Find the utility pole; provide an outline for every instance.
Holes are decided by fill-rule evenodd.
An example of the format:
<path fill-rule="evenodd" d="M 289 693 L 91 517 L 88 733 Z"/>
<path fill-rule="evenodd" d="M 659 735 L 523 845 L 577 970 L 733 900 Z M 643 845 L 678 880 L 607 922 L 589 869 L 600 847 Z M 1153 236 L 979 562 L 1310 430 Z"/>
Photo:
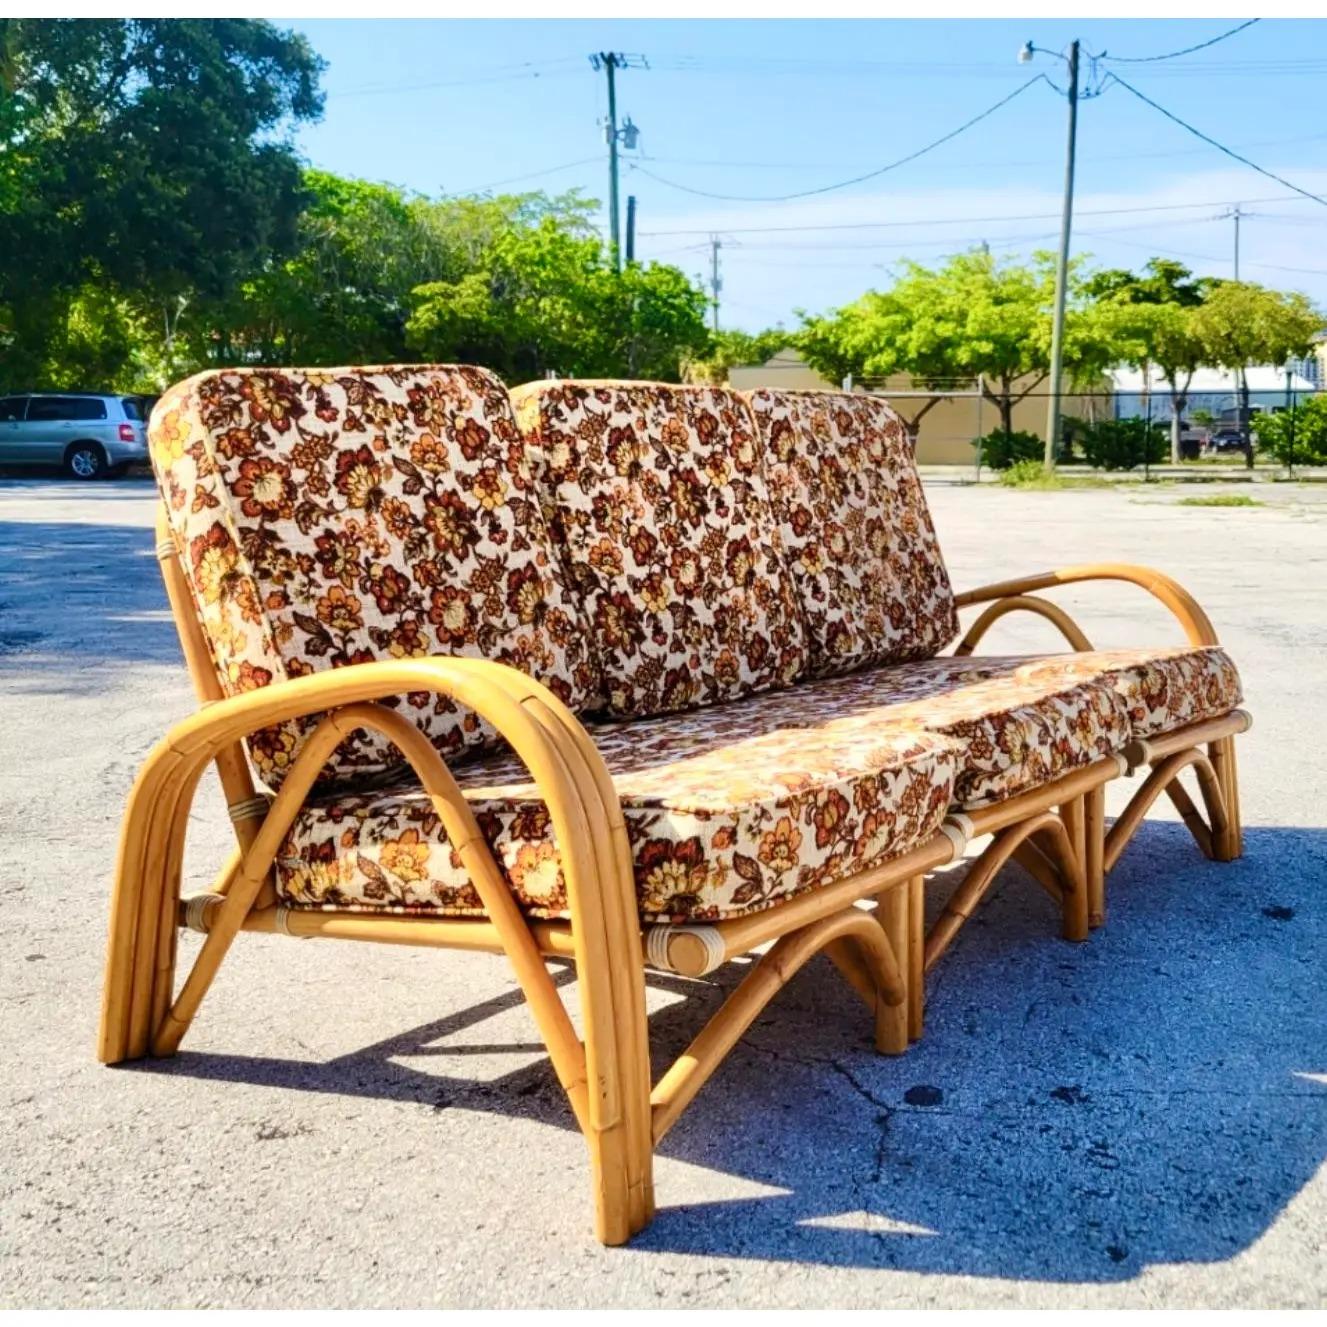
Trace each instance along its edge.
<path fill-rule="evenodd" d="M 1234 207 L 1221 214 L 1217 219 L 1231 219 L 1234 223 L 1233 274 L 1233 280 L 1240 281 L 1240 227 L 1241 219 L 1251 214 L 1242 209 L 1241 204 L 1236 204 Z"/>
<path fill-rule="evenodd" d="M 1241 365 L 1236 372 L 1236 381 L 1238 401 L 1237 412 L 1238 427 L 1242 441 L 1246 460 L 1246 467 L 1251 469 L 1253 464 L 1252 441 L 1249 433 L 1250 421 L 1248 402 L 1247 377 L 1245 367 Z M 1237 283 L 1240 279 L 1240 243 L 1241 219 L 1249 215 L 1238 203 L 1217 219 L 1230 219 L 1234 222 L 1233 278 Z"/>
<path fill-rule="evenodd" d="M 710 284 L 712 299 L 712 330 L 718 334 L 719 326 L 720 293 L 722 288 L 722 283 L 719 273 L 719 252 L 722 246 L 722 240 L 716 235 L 711 235 L 710 239 L 711 253 L 711 271 Z"/>
<path fill-rule="evenodd" d="M 620 142 L 629 150 L 635 147 L 640 132 L 628 117 L 623 127 L 618 129 L 615 76 L 618 69 L 648 67 L 643 56 L 631 56 L 618 52 L 600 52 L 589 57 L 593 69 L 605 71 L 607 79 L 608 117 L 605 133 L 609 148 L 609 168 L 610 260 L 615 271 L 621 271 L 622 261 L 620 234 L 619 184 L 618 146 Z"/>
<path fill-rule="evenodd" d="M 608 128 L 610 163 L 610 259 L 615 270 L 620 270 L 619 225 L 619 197 L 618 134 L 616 116 L 616 101 L 615 72 L 618 66 L 616 53 L 600 54 L 607 77 L 608 101 Z"/>
<path fill-rule="evenodd" d="M 627 202 L 626 227 L 626 261 L 629 266 L 635 261 L 635 242 L 637 207 L 637 199 L 635 195 L 628 195 Z"/>
<path fill-rule="evenodd" d="M 1045 465 L 1047 470 L 1053 469 L 1060 436 L 1061 418 L 1061 386 L 1064 324 L 1074 190 L 1080 42 L 1075 39 L 1070 46 L 1068 61 L 1068 125 L 1065 180 L 1059 252 L 1057 265 L 1051 351 L 1050 384 L 1046 432 Z"/>

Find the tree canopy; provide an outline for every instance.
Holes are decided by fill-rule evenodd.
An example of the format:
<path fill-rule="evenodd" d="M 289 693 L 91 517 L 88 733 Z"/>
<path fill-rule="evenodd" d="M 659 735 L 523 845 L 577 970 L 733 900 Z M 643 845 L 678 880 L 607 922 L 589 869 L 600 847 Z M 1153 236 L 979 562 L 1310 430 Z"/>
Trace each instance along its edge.
<path fill-rule="evenodd" d="M 706 294 L 676 266 L 650 261 L 615 271 L 593 222 L 598 204 L 576 193 L 434 198 L 306 167 L 293 148 L 293 131 L 321 113 L 321 62 L 302 37 L 264 20 L 228 19 L 0 19 L 0 387 L 155 390 L 199 368 L 236 364 L 327 364 L 423 358 L 480 362 L 515 380 L 547 374 L 723 381 L 735 364 L 761 362 L 791 344 L 827 379 L 876 380 L 900 373 L 939 392 L 979 376 L 1009 435 L 1016 404 L 1042 388 L 1049 374 L 1054 260 L 1041 252 L 1025 262 L 976 249 L 931 266 L 906 261 L 892 284 L 790 330 L 710 332 Z M 1090 271 L 1081 257 L 1071 264 L 1064 348 L 1066 386 L 1083 388 L 1121 361 L 1154 367 L 1180 414 L 1194 369 L 1279 362 L 1303 349 L 1322 321 L 1304 296 L 1195 277 L 1178 262 L 1155 258 L 1141 271 Z"/>
<path fill-rule="evenodd" d="M 1012 431 L 1012 408 L 1044 383 L 1050 370 L 1051 309 L 1054 292 L 1054 257 L 1038 252 L 1029 264 L 999 259 L 981 249 L 955 255 L 937 269 L 907 261 L 898 280 L 888 290 L 867 292 L 859 300 L 824 317 L 806 319 L 799 343 L 809 363 L 826 377 L 882 378 L 900 372 L 937 391 L 982 376 L 984 393 L 998 407 L 1005 432 Z M 1115 360 L 1117 347 L 1110 328 L 1099 316 L 1100 303 L 1089 298 L 1081 259 L 1071 264 L 1063 358 L 1066 380 L 1077 385 L 1092 381 Z"/>
<path fill-rule="evenodd" d="M 287 139 L 293 124 L 320 114 L 320 61 L 303 38 L 261 20 L 239 19 L 0 20 L 0 73 L 5 108 L 0 123 L 0 307 L 12 332 L 7 352 L 27 372 L 41 371 L 39 348 L 66 328 L 89 282 L 104 296 L 122 296 L 164 321 L 168 342 L 181 309 L 193 300 L 221 297 L 259 263 L 292 249 L 303 202 L 301 167 Z"/>

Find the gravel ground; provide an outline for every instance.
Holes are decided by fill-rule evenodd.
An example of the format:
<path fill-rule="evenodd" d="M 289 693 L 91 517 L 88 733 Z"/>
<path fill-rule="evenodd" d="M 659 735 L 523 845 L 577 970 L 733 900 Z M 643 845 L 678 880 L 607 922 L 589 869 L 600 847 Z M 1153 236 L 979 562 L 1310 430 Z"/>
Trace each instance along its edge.
<path fill-rule="evenodd" d="M 152 555 L 152 488 L 142 479 L 87 488 L 42 479 L 0 482 L 0 913 L 0 1306 L 903 1306 L 1319 1306 L 1327 1295 L 1327 989 L 1323 981 L 1327 806 L 1322 707 L 1327 691 L 1327 488 L 1260 485 L 1258 509 L 1176 507 L 1185 489 L 1024 493 L 934 484 L 933 503 L 955 581 L 960 587 L 1059 564 L 1112 558 L 1153 563 L 1174 573 L 1201 598 L 1242 668 L 1256 728 L 1241 744 L 1248 856 L 1229 867 L 1204 863 L 1179 823 L 1159 811 L 1111 876 L 1111 922 L 1081 947 L 1061 943 L 1045 896 L 1012 868 L 935 976 L 926 1039 L 902 1059 L 874 1056 L 865 1014 L 823 960 L 810 965 L 759 1022 L 666 1141 L 656 1169 L 660 1216 L 628 1249 L 604 1250 L 592 1242 L 584 1149 L 503 964 L 489 957 L 242 936 L 177 1059 L 106 1070 L 92 1057 L 109 882 L 120 808 L 138 763 L 165 728 L 191 711 L 190 695 Z M 1176 639 L 1163 611 L 1136 590 L 1107 585 L 1062 596 L 1101 646 Z M 677 1051 L 734 978 L 714 984 L 651 980 L 652 1033 L 661 1058 Z M 228 841 L 224 810 L 208 788 L 192 824 L 188 888 L 207 881 Z M 1002 627 L 1010 648 L 1049 647 L 1042 623 Z"/>

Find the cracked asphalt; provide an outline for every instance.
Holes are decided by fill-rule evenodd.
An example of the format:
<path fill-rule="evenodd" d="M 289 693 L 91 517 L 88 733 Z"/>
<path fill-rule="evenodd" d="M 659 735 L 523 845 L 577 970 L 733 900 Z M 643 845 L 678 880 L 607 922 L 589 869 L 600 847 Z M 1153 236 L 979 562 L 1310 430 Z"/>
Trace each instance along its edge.
<path fill-rule="evenodd" d="M 960 587 L 1072 562 L 1129 559 L 1168 569 L 1200 597 L 1242 669 L 1255 727 L 1240 745 L 1248 855 L 1236 865 L 1206 864 L 1168 806 L 1158 810 L 1111 876 L 1108 925 L 1082 946 L 1060 942 L 1048 900 L 1014 867 L 932 977 L 926 1038 L 901 1059 L 874 1055 L 866 1013 L 825 961 L 816 959 L 778 998 L 666 1140 L 656 1164 L 659 1218 L 627 1248 L 607 1251 L 592 1241 L 584 1148 L 502 961 L 484 956 L 241 936 L 177 1059 L 106 1070 L 93 1057 L 110 872 L 123 799 L 142 756 L 192 702 L 152 555 L 153 488 L 143 479 L 85 487 L 41 478 L 0 481 L 0 1067 L 0 1306 L 844 1306 L 1321 1306 L 1327 1296 L 1327 984 L 1323 983 L 1327 824 L 1323 699 L 1327 692 L 1327 486 L 1258 485 L 1259 508 L 1180 508 L 1177 489 L 1024 493 L 937 484 L 930 491 L 952 575 Z M 1178 639 L 1163 610 L 1129 586 L 1103 585 L 1060 595 L 1101 647 Z M 713 983 L 651 977 L 652 1036 L 661 1069 L 742 975 L 733 965 Z M 216 790 L 205 787 L 192 822 L 186 888 L 202 887 L 227 847 L 228 825 Z M 1055 648 L 1043 622 L 1006 623 L 989 648 Z"/>

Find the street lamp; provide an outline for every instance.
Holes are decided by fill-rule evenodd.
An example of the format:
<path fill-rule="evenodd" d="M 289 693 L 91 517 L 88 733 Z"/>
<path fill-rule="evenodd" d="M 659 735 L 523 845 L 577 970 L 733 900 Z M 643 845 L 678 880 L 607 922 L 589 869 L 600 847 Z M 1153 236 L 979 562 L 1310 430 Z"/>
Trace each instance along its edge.
<path fill-rule="evenodd" d="M 1018 63 L 1030 64 L 1035 54 L 1057 54 L 1068 66 L 1069 84 L 1067 96 L 1069 108 L 1065 180 L 1059 250 L 1056 274 L 1052 335 L 1050 379 L 1045 450 L 1045 468 L 1053 470 L 1060 434 L 1061 388 L 1064 322 L 1074 183 L 1080 42 L 1074 39 L 1067 54 L 1046 51 L 1027 40 L 1018 53 Z"/>

